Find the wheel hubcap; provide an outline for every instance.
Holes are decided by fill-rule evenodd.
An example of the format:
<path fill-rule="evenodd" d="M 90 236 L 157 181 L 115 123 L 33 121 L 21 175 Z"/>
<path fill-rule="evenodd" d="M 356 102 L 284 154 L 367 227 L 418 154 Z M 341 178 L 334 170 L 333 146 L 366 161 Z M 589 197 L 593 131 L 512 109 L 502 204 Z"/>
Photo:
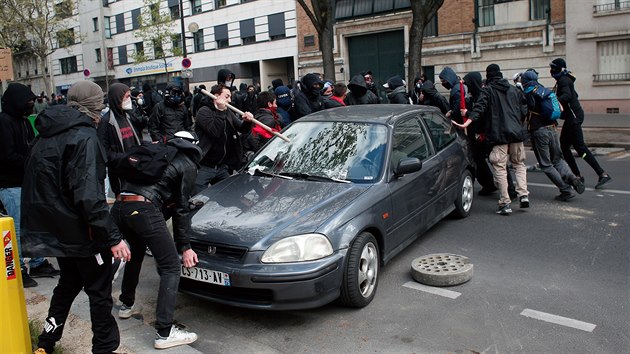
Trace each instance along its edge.
<path fill-rule="evenodd" d="M 462 186 L 462 205 L 463 209 L 467 212 L 469 211 L 472 205 L 473 197 L 473 182 L 471 177 L 467 176 L 466 177 Z"/>
<path fill-rule="evenodd" d="M 369 297 L 372 293 L 376 285 L 376 281 L 378 273 L 378 260 L 376 247 L 373 243 L 369 242 L 363 248 L 359 262 L 358 283 L 360 292 L 363 297 Z"/>

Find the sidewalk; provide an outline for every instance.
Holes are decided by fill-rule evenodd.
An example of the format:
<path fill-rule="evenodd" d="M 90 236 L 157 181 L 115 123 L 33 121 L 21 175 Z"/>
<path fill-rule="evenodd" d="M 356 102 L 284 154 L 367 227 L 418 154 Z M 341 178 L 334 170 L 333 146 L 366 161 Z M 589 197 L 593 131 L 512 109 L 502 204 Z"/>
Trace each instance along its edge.
<path fill-rule="evenodd" d="M 587 145 L 596 151 L 599 148 L 614 148 L 617 150 L 630 150 L 630 115 L 624 114 L 586 114 L 584 122 L 582 126 L 584 134 L 584 139 Z"/>
<path fill-rule="evenodd" d="M 116 319 L 119 327 L 121 344 L 116 353 L 138 354 L 145 353 L 154 353 L 158 351 L 152 347 L 155 334 L 155 330 L 152 325 L 154 319 L 155 303 L 142 303 L 142 299 L 137 299 L 142 306 L 140 315 L 135 315 L 131 318 L 122 320 L 117 317 L 119 305 L 117 298 L 120 293 L 121 274 L 114 283 L 113 290 L 114 305 L 112 313 Z M 62 339 L 56 345 L 62 349 L 64 354 L 82 354 L 90 352 L 92 335 L 88 299 L 83 290 L 75 300 L 71 309 L 71 313 L 66 322 Z M 37 278 L 38 286 L 24 290 L 29 321 L 37 320 L 42 324 L 46 316 L 54 288 L 58 281 L 58 277 L 53 278 Z M 159 350 L 160 353 L 173 353 L 192 354 L 203 353 L 187 345 L 167 349 Z M 150 257 L 146 257 L 142 267 L 155 272 L 154 260 Z M 144 286 L 154 286 L 157 292 L 157 284 L 149 284 L 145 283 Z M 50 260 L 58 269 L 55 259 Z"/>

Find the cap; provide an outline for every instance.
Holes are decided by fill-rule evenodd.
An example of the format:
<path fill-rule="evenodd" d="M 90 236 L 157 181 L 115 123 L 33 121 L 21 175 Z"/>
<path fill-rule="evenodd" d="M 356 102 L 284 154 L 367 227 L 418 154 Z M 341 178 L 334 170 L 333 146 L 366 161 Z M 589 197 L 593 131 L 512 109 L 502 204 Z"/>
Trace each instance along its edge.
<path fill-rule="evenodd" d="M 567 65 L 565 60 L 561 58 L 556 58 L 550 63 L 550 67 L 556 69 L 562 69 L 567 68 Z"/>

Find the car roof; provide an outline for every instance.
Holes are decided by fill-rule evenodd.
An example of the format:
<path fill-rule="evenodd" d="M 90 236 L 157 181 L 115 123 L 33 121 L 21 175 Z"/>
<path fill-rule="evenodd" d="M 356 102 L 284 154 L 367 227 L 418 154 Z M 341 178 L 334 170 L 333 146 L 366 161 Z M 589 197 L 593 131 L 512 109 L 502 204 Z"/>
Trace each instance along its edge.
<path fill-rule="evenodd" d="M 298 120 L 302 122 L 309 121 L 347 121 L 369 123 L 393 124 L 400 117 L 410 112 L 416 112 L 420 113 L 425 112 L 441 113 L 436 107 L 421 105 L 397 104 L 373 104 L 371 105 L 355 105 L 322 110 L 303 117 Z"/>

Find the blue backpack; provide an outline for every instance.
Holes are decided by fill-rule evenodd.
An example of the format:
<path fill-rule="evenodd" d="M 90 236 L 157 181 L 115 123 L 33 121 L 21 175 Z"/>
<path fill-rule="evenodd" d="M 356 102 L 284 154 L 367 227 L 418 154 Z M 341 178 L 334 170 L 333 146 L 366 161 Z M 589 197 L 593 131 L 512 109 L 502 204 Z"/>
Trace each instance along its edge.
<path fill-rule="evenodd" d="M 533 93 L 539 98 L 536 100 L 540 102 L 541 111 L 536 113 L 546 118 L 554 121 L 560 118 L 562 112 L 562 108 L 560 103 L 557 98 L 556 94 L 552 91 L 539 84 L 538 84 L 527 87 L 525 90 L 525 93 Z"/>

